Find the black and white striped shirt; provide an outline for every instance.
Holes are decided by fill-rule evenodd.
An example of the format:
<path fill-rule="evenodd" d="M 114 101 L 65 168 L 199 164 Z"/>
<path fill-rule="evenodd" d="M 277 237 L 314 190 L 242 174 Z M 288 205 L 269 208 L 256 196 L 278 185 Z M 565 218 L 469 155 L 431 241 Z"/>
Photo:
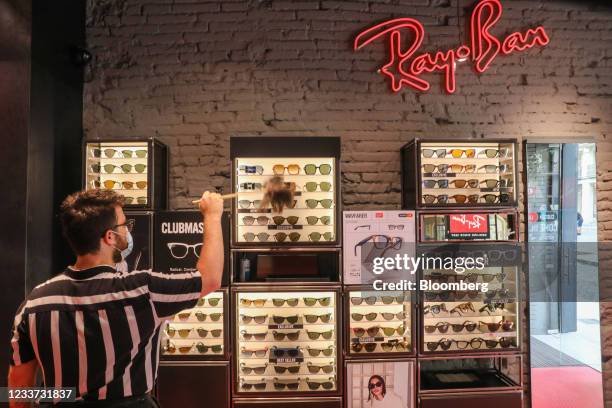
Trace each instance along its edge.
<path fill-rule="evenodd" d="M 11 365 L 19 365 L 35 359 L 41 366 L 45 387 L 76 387 L 78 399 L 93 400 L 108 400 L 140 395 L 151 391 L 157 375 L 160 329 L 164 320 L 184 309 L 194 307 L 201 293 L 201 276 L 199 272 L 175 274 L 170 274 L 147 271 L 136 271 L 129 273 L 118 273 L 112 266 L 101 266 L 78 271 L 69 269 L 35 288 L 17 311 L 13 328 Z"/>

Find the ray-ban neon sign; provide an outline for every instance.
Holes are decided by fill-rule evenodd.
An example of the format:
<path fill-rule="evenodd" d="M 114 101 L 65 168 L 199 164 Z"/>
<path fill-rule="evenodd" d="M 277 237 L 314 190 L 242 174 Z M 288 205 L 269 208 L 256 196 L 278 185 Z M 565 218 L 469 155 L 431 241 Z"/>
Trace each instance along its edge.
<path fill-rule="evenodd" d="M 500 0 L 482 0 L 475 7 L 470 20 L 470 44 L 444 51 L 416 54 L 423 41 L 425 31 L 423 25 L 417 20 L 410 18 L 399 18 L 382 23 L 360 32 L 355 39 L 354 49 L 358 50 L 378 39 L 388 35 L 390 39 L 390 61 L 380 69 L 380 73 L 389 76 L 392 90 L 397 93 L 404 85 L 426 92 L 430 87 L 430 83 L 422 78 L 421 74 L 441 71 L 444 75 L 444 87 L 448 93 L 454 93 L 456 88 L 456 63 L 469 59 L 473 61 L 474 69 L 479 73 L 485 72 L 498 54 L 506 55 L 527 50 L 536 46 L 546 46 L 549 42 L 549 38 L 543 26 L 529 29 L 523 33 L 514 32 L 501 41 L 490 32 L 502 16 L 502 6 Z M 412 41 L 404 47 L 402 43 L 402 33 L 412 32 Z"/>

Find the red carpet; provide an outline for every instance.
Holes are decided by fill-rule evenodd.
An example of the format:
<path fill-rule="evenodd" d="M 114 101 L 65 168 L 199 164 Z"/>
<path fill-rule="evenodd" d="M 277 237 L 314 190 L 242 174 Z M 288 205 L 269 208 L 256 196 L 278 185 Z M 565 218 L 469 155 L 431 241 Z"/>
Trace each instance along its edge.
<path fill-rule="evenodd" d="M 546 367 L 544 368 L 532 368 L 532 408 L 603 408 L 603 394 L 601 373 L 589 367 Z"/>

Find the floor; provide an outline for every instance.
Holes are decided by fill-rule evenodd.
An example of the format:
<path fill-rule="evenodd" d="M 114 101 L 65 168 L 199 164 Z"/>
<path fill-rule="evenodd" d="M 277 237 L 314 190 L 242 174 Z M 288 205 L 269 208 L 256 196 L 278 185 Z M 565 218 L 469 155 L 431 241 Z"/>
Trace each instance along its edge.
<path fill-rule="evenodd" d="M 603 408 L 603 390 L 601 382 L 601 374 L 590 367 L 583 366 L 581 367 L 554 367 L 532 368 L 531 375 L 533 385 L 537 387 L 537 391 L 534 390 L 532 398 L 532 408 Z"/>

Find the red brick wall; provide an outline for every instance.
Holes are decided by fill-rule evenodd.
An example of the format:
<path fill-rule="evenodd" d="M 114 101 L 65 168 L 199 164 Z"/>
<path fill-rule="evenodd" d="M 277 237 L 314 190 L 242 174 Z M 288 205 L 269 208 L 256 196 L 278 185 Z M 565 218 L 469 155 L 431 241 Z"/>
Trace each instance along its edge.
<path fill-rule="evenodd" d="M 465 39 L 465 14 L 476 2 L 464 0 L 324 1 L 229 0 L 200 2 L 180 0 L 89 0 L 87 39 L 94 56 L 90 81 L 85 87 L 84 125 L 86 137 L 133 138 L 155 136 L 170 146 L 170 202 L 172 208 L 190 208 L 189 200 L 207 189 L 220 188 L 230 191 L 229 135 L 309 135 L 342 137 L 343 195 L 345 209 L 376 208 L 398 208 L 400 201 L 399 147 L 414 137 L 502 138 L 592 138 L 598 141 L 598 199 L 600 240 L 612 240 L 612 68 L 612 10 L 562 1 L 503 1 L 504 13 L 494 32 L 498 35 L 543 24 L 552 40 L 547 47 L 496 59 L 487 73 L 477 76 L 466 64 L 458 67 L 456 94 L 448 96 L 439 90 L 440 74 L 429 75 L 433 89 L 426 94 L 407 90 L 393 95 L 384 77 L 375 72 L 386 60 L 386 49 L 376 44 L 358 52 L 352 52 L 353 37 L 364 28 L 393 17 L 416 17 L 426 26 L 425 50 L 449 49 Z M 602 304 L 604 352 L 607 400 L 612 402 L 612 304 Z M 603 286 L 612 284 L 609 271 L 602 278 Z"/>

